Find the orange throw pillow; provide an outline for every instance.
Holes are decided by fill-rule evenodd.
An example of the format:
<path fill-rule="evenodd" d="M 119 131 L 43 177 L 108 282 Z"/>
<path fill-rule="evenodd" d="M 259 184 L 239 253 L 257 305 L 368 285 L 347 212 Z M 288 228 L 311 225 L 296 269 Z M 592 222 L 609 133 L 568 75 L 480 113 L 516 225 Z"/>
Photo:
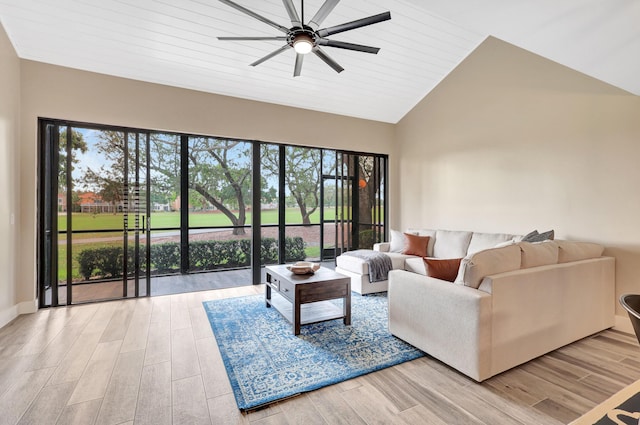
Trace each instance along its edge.
<path fill-rule="evenodd" d="M 420 236 L 407 233 L 404 233 L 406 242 L 405 247 L 402 253 L 409 255 L 414 255 L 422 257 L 427 257 L 427 247 L 429 242 L 430 236 Z"/>
<path fill-rule="evenodd" d="M 425 266 L 428 276 L 447 281 L 452 282 L 456 279 L 462 258 L 450 259 L 446 259 L 424 258 Z"/>

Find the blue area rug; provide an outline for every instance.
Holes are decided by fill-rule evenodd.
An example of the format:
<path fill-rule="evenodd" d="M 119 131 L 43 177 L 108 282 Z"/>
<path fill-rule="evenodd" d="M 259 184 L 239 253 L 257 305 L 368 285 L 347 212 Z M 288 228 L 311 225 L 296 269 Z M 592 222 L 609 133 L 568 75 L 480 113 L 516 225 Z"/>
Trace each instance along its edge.
<path fill-rule="evenodd" d="M 250 410 L 301 393 L 313 390 L 424 356 L 423 352 L 391 335 L 387 328 L 388 321 L 386 293 L 362 296 L 353 292 L 351 325 L 346 327 L 340 319 L 302 326 L 300 335 L 293 336 L 292 325 L 273 308 L 266 308 L 263 295 L 208 301 L 203 303 L 216 338 L 239 410 Z"/>

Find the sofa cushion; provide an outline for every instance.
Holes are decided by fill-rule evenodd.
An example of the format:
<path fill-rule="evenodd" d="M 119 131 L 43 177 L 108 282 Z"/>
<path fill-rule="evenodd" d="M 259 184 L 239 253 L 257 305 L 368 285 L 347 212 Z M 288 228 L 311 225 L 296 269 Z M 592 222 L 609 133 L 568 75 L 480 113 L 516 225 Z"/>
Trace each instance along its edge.
<path fill-rule="evenodd" d="M 472 236 L 472 232 L 462 231 L 436 230 L 436 232 L 433 257 L 449 259 L 452 258 L 461 258 L 466 256 L 470 241 Z"/>
<path fill-rule="evenodd" d="M 560 240 L 556 240 L 559 250 L 558 255 L 558 263 L 563 263 L 587 259 L 596 258 L 602 256 L 604 250 L 604 246 L 595 243 Z"/>
<path fill-rule="evenodd" d="M 515 236 L 510 234 L 492 233 L 483 233 L 473 232 L 466 254 L 467 255 L 486 249 L 497 247 L 498 244 L 505 243 L 511 241 L 513 241 Z"/>
<path fill-rule="evenodd" d="M 429 236 L 430 238 L 429 243 L 427 247 L 427 257 L 433 257 L 434 247 L 436 234 L 436 230 L 426 229 L 415 229 L 409 228 L 406 233 L 411 233 L 416 234 L 420 236 Z"/>
<path fill-rule="evenodd" d="M 423 257 L 409 256 L 411 257 L 406 258 L 404 265 L 404 270 L 408 271 L 426 276 L 427 274 Z"/>
<path fill-rule="evenodd" d="M 404 269 L 406 261 L 416 258 L 415 256 L 407 255 L 400 253 L 387 253 L 386 255 L 391 258 L 392 264 L 392 269 L 396 270 L 397 269 L 401 270 Z"/>
<path fill-rule="evenodd" d="M 420 236 L 408 233 L 404 233 L 406 244 L 402 253 L 406 255 L 415 255 L 421 257 L 427 256 L 427 248 L 430 237 L 428 236 Z"/>
<path fill-rule="evenodd" d="M 521 250 L 521 268 L 527 268 L 553 264 L 558 264 L 558 245 L 551 240 L 541 242 L 519 242 L 518 245 Z"/>
<path fill-rule="evenodd" d="M 390 232 L 390 239 L 389 252 L 400 253 L 404 250 L 406 243 L 406 238 L 403 232 L 391 229 Z M 417 233 L 407 232 L 408 233 L 416 234 Z"/>
<path fill-rule="evenodd" d="M 426 258 L 425 256 L 424 261 L 427 276 L 447 281 L 452 282 L 456 279 L 462 258 L 452 259 Z"/>
<path fill-rule="evenodd" d="M 518 245 L 514 244 L 498 248 L 493 248 L 477 252 L 466 257 L 461 262 L 459 271 L 455 283 L 471 287 L 477 289 L 485 276 L 487 276 L 514 270 L 520 269 L 521 261 L 521 250 Z"/>

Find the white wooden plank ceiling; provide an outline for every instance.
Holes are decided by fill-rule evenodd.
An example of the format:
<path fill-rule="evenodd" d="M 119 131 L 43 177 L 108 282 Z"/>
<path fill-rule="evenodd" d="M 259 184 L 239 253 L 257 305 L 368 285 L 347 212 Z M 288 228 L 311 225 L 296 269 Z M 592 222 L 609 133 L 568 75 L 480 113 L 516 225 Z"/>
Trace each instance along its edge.
<path fill-rule="evenodd" d="M 640 94 L 640 31 L 640 2 L 633 0 L 600 1 L 588 0 L 539 1 L 489 0 L 485 2 L 436 0 L 342 0 L 321 25 L 328 27 L 390 10 L 392 20 L 328 37 L 332 39 L 380 47 L 377 55 L 326 47 L 325 51 L 346 69 L 339 75 L 314 55 L 306 55 L 301 77 L 293 77 L 295 54 L 292 49 L 256 67 L 248 65 L 285 44 L 278 41 L 218 41 L 217 36 L 275 36 L 283 33 L 216 0 L 22 0 L 0 0 L 0 21 L 21 58 L 134 79 L 243 98 L 392 123 L 397 122 L 490 34 L 636 94 Z M 286 27 L 292 26 L 281 0 L 234 0 L 240 4 Z M 306 0 L 305 21 L 323 4 L 324 0 Z"/>

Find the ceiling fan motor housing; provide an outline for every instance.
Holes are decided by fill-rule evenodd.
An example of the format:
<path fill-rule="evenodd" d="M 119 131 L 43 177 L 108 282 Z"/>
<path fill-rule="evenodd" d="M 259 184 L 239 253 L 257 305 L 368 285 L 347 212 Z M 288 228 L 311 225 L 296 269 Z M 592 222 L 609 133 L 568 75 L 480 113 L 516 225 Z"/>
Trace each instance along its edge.
<path fill-rule="evenodd" d="M 317 38 L 316 34 L 309 26 L 304 26 L 303 28 L 299 27 L 295 27 L 291 28 L 287 37 L 287 42 L 292 48 L 298 42 L 305 42 L 310 44 L 315 48 Z"/>

